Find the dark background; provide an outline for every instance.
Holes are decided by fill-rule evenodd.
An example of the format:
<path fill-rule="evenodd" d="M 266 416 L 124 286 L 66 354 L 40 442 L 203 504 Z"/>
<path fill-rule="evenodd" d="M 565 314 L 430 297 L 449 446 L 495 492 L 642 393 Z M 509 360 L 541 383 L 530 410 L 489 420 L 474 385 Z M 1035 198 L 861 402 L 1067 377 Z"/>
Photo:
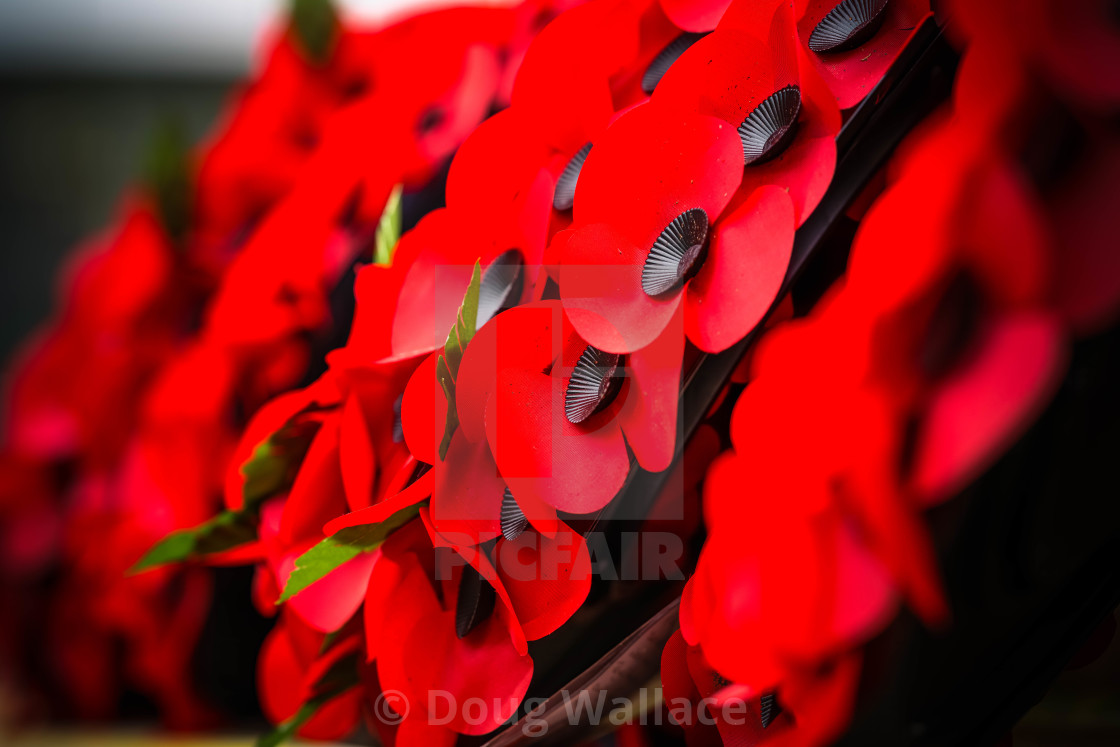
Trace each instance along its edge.
<path fill-rule="evenodd" d="M 57 275 L 63 260 L 80 241 L 111 224 L 122 193 L 137 177 L 155 127 L 169 116 L 177 120 L 194 143 L 198 143 L 214 123 L 233 81 L 219 78 L 139 78 L 20 75 L 0 73 L 0 357 L 5 369 L 20 341 L 49 316 L 56 303 Z"/>

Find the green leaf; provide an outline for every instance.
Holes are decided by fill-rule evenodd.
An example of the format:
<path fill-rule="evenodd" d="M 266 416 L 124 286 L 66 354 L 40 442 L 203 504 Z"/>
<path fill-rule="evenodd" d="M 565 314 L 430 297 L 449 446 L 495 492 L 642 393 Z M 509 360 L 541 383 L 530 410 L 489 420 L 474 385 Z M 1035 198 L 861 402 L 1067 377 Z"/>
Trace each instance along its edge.
<path fill-rule="evenodd" d="M 401 509 L 382 522 L 345 528 L 318 543 L 296 559 L 295 565 L 285 584 L 283 591 L 276 603 L 280 604 L 288 600 L 359 554 L 377 549 L 391 533 L 418 515 L 420 509 L 418 504 Z"/>
<path fill-rule="evenodd" d="M 255 743 L 256 747 L 276 747 L 289 741 L 295 736 L 296 732 L 310 720 L 318 710 L 321 704 L 313 701 L 309 701 L 300 707 L 296 714 L 278 725 L 271 731 L 261 736 Z"/>
<path fill-rule="evenodd" d="M 448 405 L 444 432 L 439 449 L 440 460 L 444 459 L 452 437 L 459 424 L 455 401 L 455 381 L 463 353 L 476 331 L 476 326 L 481 275 L 480 262 L 476 260 L 471 280 L 463 299 L 455 323 L 450 330 L 444 346 L 444 353 L 437 359 L 436 372 L 437 380 L 444 392 Z"/>
<path fill-rule="evenodd" d="M 241 511 L 225 511 L 196 527 L 173 532 L 155 545 L 130 570 L 131 575 L 162 565 L 192 560 L 202 556 L 226 551 L 256 539 L 256 519 Z"/>
<path fill-rule="evenodd" d="M 298 730 L 310 720 L 324 704 L 360 684 L 360 675 L 358 669 L 356 656 L 341 658 L 331 666 L 313 686 L 313 695 L 299 709 L 294 715 L 257 740 L 256 747 L 277 747 L 293 738 Z"/>
<path fill-rule="evenodd" d="M 377 228 L 375 240 L 375 249 L 373 263 L 380 265 L 391 265 L 394 251 L 401 237 L 402 223 L 402 209 L 401 205 L 402 185 L 398 184 L 393 189 L 388 198 Z"/>
<path fill-rule="evenodd" d="M 311 700 L 322 702 L 345 692 L 361 682 L 358 666 L 357 654 L 352 654 L 338 659 L 324 672 L 312 687 Z"/>
<path fill-rule="evenodd" d="M 176 241 L 181 240 L 187 231 L 190 219 L 192 190 L 188 139 L 179 119 L 169 117 L 160 122 L 152 134 L 144 161 L 142 180 L 155 205 L 159 217 L 169 236 Z"/>
<path fill-rule="evenodd" d="M 290 15 L 292 31 L 303 51 L 314 64 L 324 64 L 328 61 L 333 50 L 340 26 L 337 11 L 332 0 L 292 0 Z"/>
<path fill-rule="evenodd" d="M 134 574 L 162 565 L 191 561 L 207 555 L 223 552 L 255 540 L 259 508 L 263 501 L 290 488 L 311 442 L 321 426 L 321 421 L 307 417 L 329 409 L 313 404 L 292 416 L 282 427 L 258 444 L 250 457 L 240 468 L 244 478 L 242 507 L 235 511 L 225 511 L 198 526 L 173 532 L 152 547 L 128 573 Z"/>
<path fill-rule="evenodd" d="M 245 479 L 242 489 L 243 501 L 243 510 L 255 511 L 263 501 L 290 488 L 309 447 L 321 425 L 321 420 L 307 419 L 306 415 L 321 412 L 323 408 L 314 405 L 297 413 L 279 429 L 257 445 L 249 459 L 241 466 L 240 472 Z"/>

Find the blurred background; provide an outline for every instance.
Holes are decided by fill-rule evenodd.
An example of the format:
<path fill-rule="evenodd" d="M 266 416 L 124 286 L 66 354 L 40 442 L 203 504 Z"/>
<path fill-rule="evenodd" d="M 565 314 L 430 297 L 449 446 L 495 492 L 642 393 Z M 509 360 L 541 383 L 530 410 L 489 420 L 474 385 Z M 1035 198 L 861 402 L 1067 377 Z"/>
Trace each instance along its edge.
<path fill-rule="evenodd" d="M 146 150 L 157 124 L 173 118 L 194 144 L 210 129 L 233 85 L 248 73 L 260 39 L 287 4 L 282 0 L 0 0 L 0 313 L 0 358 L 7 363 L 19 342 L 45 318 L 54 304 L 55 273 L 69 249 L 107 224 L 123 190 L 141 171 Z M 337 4 L 353 18 L 381 20 L 406 12 L 454 4 L 449 0 L 342 0 Z M 505 4 L 500 0 L 476 0 L 472 4 Z"/>

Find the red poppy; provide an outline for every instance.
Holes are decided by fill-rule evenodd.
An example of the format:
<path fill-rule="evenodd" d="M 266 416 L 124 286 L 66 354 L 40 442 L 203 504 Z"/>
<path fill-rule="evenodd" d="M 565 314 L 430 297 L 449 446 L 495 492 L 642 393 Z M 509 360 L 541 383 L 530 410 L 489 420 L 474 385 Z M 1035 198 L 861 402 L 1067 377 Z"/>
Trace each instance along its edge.
<path fill-rule="evenodd" d="M 808 0 L 797 26 L 802 45 L 841 109 L 849 109 L 864 99 L 878 83 L 921 24 L 931 15 L 930 0 Z M 724 20 L 732 15 L 730 10 Z"/>
<path fill-rule="evenodd" d="M 322 525 L 349 510 L 359 510 L 388 495 L 394 495 L 414 465 L 402 441 L 392 408 L 383 407 L 401 390 L 410 370 L 406 364 L 361 367 L 340 365 L 351 360 L 335 356 L 332 369 L 309 388 L 285 395 L 262 408 L 250 423 L 236 451 L 226 478 L 226 506 L 235 510 L 242 507 L 245 478 L 242 467 L 265 440 L 291 429 L 293 438 L 307 440 L 306 454 L 287 445 L 287 441 L 273 443 L 271 458 L 297 460 L 274 468 L 293 470 L 296 476 L 289 491 L 266 502 L 260 509 L 259 543 L 223 555 L 218 562 L 235 562 L 256 559 L 266 561 L 258 571 L 255 595 L 265 611 L 271 608 L 300 554 L 323 538 Z M 325 632 L 337 630 L 359 607 L 376 554 L 361 554 L 292 599 L 288 605 L 312 627 Z"/>
<path fill-rule="evenodd" d="M 626 357 L 597 350 L 579 337 L 556 301 L 547 301 L 508 311 L 478 332 L 468 348 L 459 371 L 457 403 L 460 426 L 467 441 L 488 443 L 502 477 L 518 500 L 575 513 L 589 513 L 603 507 L 616 494 L 629 470 L 628 444 L 643 467 L 658 472 L 670 464 L 677 426 L 677 401 L 683 346 L 679 314 L 663 336 Z"/>
<path fill-rule="evenodd" d="M 858 318 L 863 318 L 869 334 L 869 375 L 905 408 L 917 407 L 920 427 L 912 476 L 919 491 L 930 500 L 941 500 L 978 475 L 1030 422 L 1053 391 L 1065 366 L 1065 339 L 1055 316 L 1047 307 L 1051 257 L 1044 230 L 1016 172 L 998 157 L 979 157 L 950 134 L 945 138 L 930 138 L 924 150 L 910 157 L 907 173 L 871 208 L 853 247 L 848 293 Z M 900 236 L 905 236 L 909 250 L 901 257 L 894 251 Z"/>
<path fill-rule="evenodd" d="M 1120 315 L 1120 281 L 1108 220 L 1116 191 L 1104 188 L 1120 156 L 1119 141 L 1098 124 L 1071 107 L 1066 91 L 1056 89 L 1040 92 L 1029 71 L 1005 46 L 984 35 L 966 50 L 960 66 L 954 92 L 954 125 L 935 128 L 934 136 L 943 138 L 939 148 L 956 148 L 963 137 L 975 141 L 980 150 L 998 149 L 1006 159 L 1017 161 L 1026 182 L 1016 188 L 1023 199 L 1034 203 L 1025 212 L 1042 218 L 1043 227 L 1037 227 L 1054 243 L 1048 259 L 1052 267 L 1054 304 L 1074 333 L 1085 336 L 1100 331 Z"/>
<path fill-rule="evenodd" d="M 818 408 L 840 393 L 810 397 L 812 404 L 790 410 L 795 389 L 786 387 L 780 376 L 766 376 L 751 383 L 736 406 L 735 451 L 716 460 L 706 478 L 704 511 L 709 534 L 698 565 L 688 615 L 707 660 L 726 677 L 760 691 L 780 683 L 790 668 L 805 665 L 861 644 L 893 615 L 894 594 L 888 569 L 865 543 L 862 528 L 872 528 L 877 541 L 883 528 L 867 524 L 862 490 L 872 469 L 889 467 L 877 445 L 889 437 L 869 427 L 883 422 L 848 403 L 859 422 Z M 868 447 L 857 454 L 850 444 L 856 442 Z M 841 501 L 855 502 L 855 514 Z M 850 430 L 858 426 L 864 429 L 857 438 Z M 904 526 L 888 526 L 887 531 L 903 530 Z M 742 640 L 752 640 L 752 647 L 741 646 Z"/>
<path fill-rule="evenodd" d="M 614 353 L 630 352 L 648 346 L 663 330 L 681 305 L 688 339 L 703 350 L 720 351 L 748 334 L 770 306 L 785 275 L 794 233 L 794 208 L 788 193 L 777 187 L 765 187 L 733 200 L 742 178 L 743 147 L 733 128 L 719 119 L 700 115 L 687 115 L 650 103 L 631 110 L 610 127 L 587 160 L 576 192 L 574 228 L 563 249 L 560 292 L 574 327 L 592 346 Z"/>
<path fill-rule="evenodd" d="M 341 103 L 331 92 L 325 76 L 302 54 L 293 38 L 285 33 L 275 38 L 259 76 L 241 92 L 227 119 L 204 147 L 198 171 L 196 197 L 198 250 L 221 269 L 237 247 L 238 236 L 285 194 L 296 180 L 304 163 L 316 146 L 326 117 Z"/>
<path fill-rule="evenodd" d="M 595 2 L 585 4 L 567 11 L 546 27 L 531 44 L 517 75 L 511 105 L 532 121 L 535 132 L 541 141 L 558 150 L 574 153 L 603 128 L 615 110 L 609 79 L 632 63 L 639 52 L 639 31 L 633 9 L 623 2 Z M 599 54 L 585 55 L 578 52 L 588 48 L 599 50 Z"/>
<path fill-rule="evenodd" d="M 276 725 L 294 716 L 304 703 L 314 695 L 316 684 L 331 667 L 345 657 L 356 655 L 360 640 L 354 637 L 331 646 L 326 654 L 322 654 L 324 635 L 305 626 L 294 616 L 282 615 L 262 646 L 257 667 L 257 687 L 265 716 Z M 326 702 L 297 732 L 303 738 L 321 740 L 339 740 L 348 735 L 357 725 L 361 703 L 361 690 L 355 688 Z"/>
<path fill-rule="evenodd" d="M 775 693 L 767 693 L 765 699 L 757 695 L 723 693 L 724 698 L 720 698 L 721 692 L 733 685 L 707 663 L 700 648 L 687 643 L 679 630 L 670 637 L 663 650 L 661 661 L 661 675 L 664 698 L 670 717 L 682 722 L 689 747 L 708 744 L 767 744 L 795 726 L 789 711 L 779 707 Z"/>
<path fill-rule="evenodd" d="M 623 3 L 624 15 L 617 16 L 615 34 L 625 40 L 624 49 L 630 51 L 629 41 L 636 32 L 637 38 L 636 56 L 626 61 L 622 68 L 612 74 L 610 83 L 616 109 L 621 110 L 645 101 L 658 85 L 661 78 L 683 52 L 703 35 L 684 30 L 676 25 L 666 14 L 658 0 L 637 0 L 637 2 Z"/>
<path fill-rule="evenodd" d="M 408 18 L 381 31 L 377 36 L 378 55 L 373 64 L 379 73 L 376 111 L 371 110 L 371 122 L 384 118 L 391 128 L 383 142 L 392 144 L 393 160 L 401 164 L 404 180 L 418 184 L 425 182 L 487 115 L 500 91 L 502 80 L 501 48 L 513 34 L 514 12 L 511 8 L 460 7 L 435 10 Z"/>
<path fill-rule="evenodd" d="M 376 661 L 378 682 L 387 691 L 403 692 L 415 717 L 421 721 L 445 720 L 446 727 L 460 733 L 476 735 L 491 732 L 512 715 L 527 691 L 534 664 L 525 651 L 523 638 L 517 643 L 512 613 L 503 600 L 499 604 L 490 596 L 490 612 L 471 621 L 469 630 L 459 621 L 460 594 L 471 593 L 463 576 L 477 573 L 470 565 L 439 568 L 434 547 L 421 520 L 411 522 L 392 534 L 381 547 L 382 557 L 371 577 L 365 605 L 367 656 Z M 449 694 L 461 706 L 470 698 L 481 698 L 487 705 L 480 717 L 467 719 L 467 709 L 460 707 L 447 714 L 430 710 L 448 705 L 428 696 L 433 690 Z"/>
<path fill-rule="evenodd" d="M 448 497 L 438 498 L 435 492 L 430 508 L 421 510 L 420 514 L 436 546 L 451 548 L 487 582 L 511 612 L 510 626 L 514 642 L 519 650 L 524 650 L 527 641 L 540 639 L 558 630 L 585 602 L 591 586 L 591 565 L 589 552 L 584 537 L 553 516 L 546 529 L 537 529 L 544 523 L 537 519 L 530 521 L 507 489 L 493 507 L 480 507 L 499 515 L 500 533 L 491 540 L 480 543 L 478 535 L 472 531 L 460 532 L 454 520 L 460 518 L 460 506 L 448 506 Z M 441 520 L 436 519 L 435 512 L 440 505 L 446 516 Z M 450 527 L 451 533 L 443 532 L 442 525 Z"/>
<path fill-rule="evenodd" d="M 359 270 L 355 290 L 358 307 L 346 355 L 357 355 L 367 362 L 412 359 L 442 347 L 458 313 L 476 261 L 481 262 L 487 301 L 480 305 L 480 314 L 485 317 L 531 296 L 543 249 L 530 241 L 516 226 L 506 230 L 492 230 L 482 217 L 447 208 L 432 212 L 400 240 L 391 267 L 371 265 Z"/>
<path fill-rule="evenodd" d="M 840 115 L 829 92 L 797 43 L 791 11 L 783 4 L 769 25 L 744 31 L 733 28 L 717 30 L 689 48 L 666 74 L 654 95 L 655 104 L 717 117 L 737 128 L 742 144 L 745 167 L 741 191 L 747 194 L 762 185 L 775 185 L 785 188 L 793 199 L 799 226 L 815 208 L 832 180 L 836 158 L 835 138 L 840 128 Z"/>

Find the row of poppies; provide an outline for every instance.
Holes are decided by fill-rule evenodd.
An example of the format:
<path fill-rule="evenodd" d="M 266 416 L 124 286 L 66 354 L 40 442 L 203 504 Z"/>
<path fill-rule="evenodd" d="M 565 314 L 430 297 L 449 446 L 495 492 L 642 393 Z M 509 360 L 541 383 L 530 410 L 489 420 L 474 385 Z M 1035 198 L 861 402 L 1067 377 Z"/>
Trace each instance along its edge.
<path fill-rule="evenodd" d="M 534 675 L 528 644 L 558 629 L 583 605 L 591 585 L 589 549 L 572 522 L 603 509 L 620 490 L 634 458 L 651 472 L 668 468 L 675 448 L 682 363 L 687 350 L 722 351 L 753 330 L 773 303 L 788 263 L 795 229 L 814 209 L 831 180 L 841 119 L 838 97 L 853 105 L 874 83 L 930 8 L 917 3 L 881 4 L 845 44 L 814 51 L 813 29 L 851 9 L 768 2 L 734 2 L 707 20 L 680 17 L 667 4 L 593 1 L 563 13 L 530 46 L 513 85 L 510 107 L 483 123 L 458 150 L 447 177 L 446 203 L 401 238 L 389 263 L 366 266 L 357 273 L 355 320 L 346 346 L 327 355 L 328 370 L 316 383 L 263 407 L 242 439 L 227 493 L 227 509 L 259 514 L 259 541 L 234 553 L 258 561 L 258 604 L 263 612 L 285 603 L 260 660 L 259 682 L 267 713 L 277 723 L 293 717 L 301 735 L 331 738 L 346 734 L 382 691 L 401 694 L 409 705 L 392 724 L 371 720 L 387 740 L 452 744 L 460 734 L 487 734 L 512 716 Z M 295 477 L 263 496 L 250 488 L 262 448 L 289 451 Z M 496 705 L 481 720 L 460 712 L 438 721 L 424 710 L 433 690 Z M 357 657 L 350 685 L 311 716 L 300 705 L 323 702 L 325 673 Z M 877 65 L 845 76 L 838 67 L 871 55 Z M 437 560 L 442 549 L 458 557 L 448 573 Z M 827 87 L 821 72 L 832 72 L 837 90 Z"/>
<path fill-rule="evenodd" d="M 227 468 L 246 419 L 269 399 L 303 382 L 318 348 L 349 320 L 332 318 L 330 297 L 355 260 L 370 254 L 375 226 L 397 183 L 416 190 L 436 175 L 461 141 L 495 107 L 507 104 L 513 74 L 531 37 L 566 3 L 530 2 L 505 8 L 465 8 L 428 12 L 380 28 L 358 25 L 323 0 L 292 0 L 289 16 L 268 33 L 260 52 L 260 69 L 231 95 L 226 111 L 203 146 L 191 152 L 172 131 L 156 138 L 152 168 L 124 198 L 115 225 L 80 249 L 65 270 L 56 316 L 25 348 L 9 370 L 0 473 L 4 670 L 22 675 L 20 714 L 104 718 L 117 712 L 122 691 L 137 691 L 154 703 L 165 722 L 179 728 L 205 728 L 221 715 L 211 695 L 197 690 L 196 646 L 209 614 L 213 578 L 207 569 L 178 567 L 127 577 L 125 571 L 167 532 L 199 525 L 217 511 Z"/>
<path fill-rule="evenodd" d="M 1107 216 L 1117 208 L 1118 134 L 1109 118 L 1119 104 L 1115 76 L 1095 66 L 1120 53 L 1120 34 L 1101 35 L 1101 8 L 1073 10 L 1059 3 L 953 3 L 949 28 L 965 48 L 951 101 L 908 140 L 885 173 L 886 188 L 863 219 L 851 249 L 848 270 L 811 313 L 768 331 L 750 361 L 749 383 L 734 408 L 730 434 L 733 448 L 714 459 L 702 491 L 708 538 L 682 599 L 681 628 L 665 648 L 661 670 L 667 697 L 755 700 L 760 718 L 745 725 L 717 717 L 716 724 L 693 727 L 734 744 L 825 744 L 847 726 L 861 681 L 862 646 L 889 624 L 901 602 L 936 629 L 952 623 L 922 512 L 953 496 L 998 460 L 1044 409 L 1064 376 L 1071 344 L 1115 325 L 1120 308 L 1120 278 Z"/>

